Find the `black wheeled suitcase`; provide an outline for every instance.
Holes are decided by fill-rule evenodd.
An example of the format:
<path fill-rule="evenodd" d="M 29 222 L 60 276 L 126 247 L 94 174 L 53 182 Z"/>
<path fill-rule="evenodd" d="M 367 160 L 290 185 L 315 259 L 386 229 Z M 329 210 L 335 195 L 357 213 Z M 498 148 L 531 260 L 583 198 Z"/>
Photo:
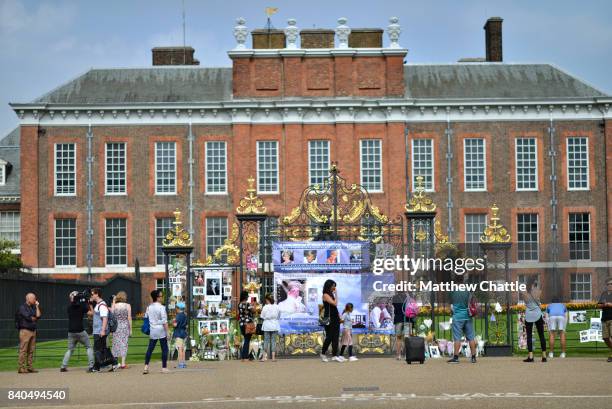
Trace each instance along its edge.
<path fill-rule="evenodd" d="M 423 337 L 415 336 L 409 336 L 405 338 L 405 349 L 406 361 L 409 365 L 413 362 L 420 362 L 420 364 L 423 364 L 425 360 L 425 341 Z"/>

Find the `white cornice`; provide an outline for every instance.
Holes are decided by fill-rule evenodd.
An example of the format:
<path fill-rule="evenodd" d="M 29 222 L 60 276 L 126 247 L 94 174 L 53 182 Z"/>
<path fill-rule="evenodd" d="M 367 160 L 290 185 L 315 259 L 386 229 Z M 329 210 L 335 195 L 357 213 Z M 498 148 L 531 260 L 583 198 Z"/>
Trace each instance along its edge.
<path fill-rule="evenodd" d="M 453 100 L 375 99 L 247 100 L 237 100 L 218 103 L 182 103 L 71 105 L 49 104 L 10 104 L 18 116 L 22 125 L 63 126 L 106 125 L 114 126 L 131 125 L 201 124 L 214 125 L 294 123 L 355 123 L 477 121 L 523 121 L 562 120 L 593 120 L 612 119 L 611 101 L 603 99 L 581 99 L 537 100 Z"/>
<path fill-rule="evenodd" d="M 244 49 L 228 51 L 228 56 L 233 59 L 236 58 L 263 58 L 286 57 L 319 57 L 342 56 L 406 56 L 409 50 L 400 48 L 396 49 L 388 48 L 350 48 L 346 49 L 328 48 L 322 48 L 320 49 Z"/>

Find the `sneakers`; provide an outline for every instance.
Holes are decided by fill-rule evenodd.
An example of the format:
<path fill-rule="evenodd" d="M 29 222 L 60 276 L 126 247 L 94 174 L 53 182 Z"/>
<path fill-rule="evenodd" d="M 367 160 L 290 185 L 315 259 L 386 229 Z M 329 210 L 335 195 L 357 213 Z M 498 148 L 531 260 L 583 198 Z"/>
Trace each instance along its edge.
<path fill-rule="evenodd" d="M 322 362 L 329 362 L 329 360 L 326 355 L 322 354 L 320 354 L 320 359 L 321 357 Z"/>
<path fill-rule="evenodd" d="M 476 361 L 476 356 L 472 356 L 471 359 L 471 363 L 474 364 L 478 361 Z"/>
<path fill-rule="evenodd" d="M 534 362 L 534 359 L 529 357 L 525 359 L 524 358 L 523 362 L 530 363 L 530 362 Z"/>
<path fill-rule="evenodd" d="M 546 357 L 542 357 L 541 361 L 544 363 L 547 362 L 547 358 Z"/>
<path fill-rule="evenodd" d="M 608 363 L 612 362 L 612 356 L 609 356 L 607 360 Z"/>
<path fill-rule="evenodd" d="M 95 373 L 99 372 L 99 370 L 92 367 L 90 367 L 89 369 L 88 367 L 87 373 Z"/>
<path fill-rule="evenodd" d="M 459 360 L 458 357 L 453 357 L 453 358 L 447 361 L 447 363 L 452 364 L 459 364 Z"/>
<path fill-rule="evenodd" d="M 67 368 L 63 367 L 61 367 L 60 370 L 60 372 L 67 372 L 68 371 Z"/>
<path fill-rule="evenodd" d="M 566 353 L 564 352 L 563 352 L 560 354 L 560 358 L 565 358 L 566 357 Z"/>
<path fill-rule="evenodd" d="M 554 356 L 553 352 L 549 352 L 548 357 L 550 359 L 552 359 Z"/>
<path fill-rule="evenodd" d="M 358 358 L 354 356 L 350 356 L 348 360 L 350 362 L 358 361 L 359 360 Z"/>
<path fill-rule="evenodd" d="M 340 356 L 334 356 L 333 358 L 332 356 L 332 361 L 336 361 L 341 363 L 346 361 L 346 359 L 344 357 Z"/>
<path fill-rule="evenodd" d="M 170 371 L 166 368 L 162 368 L 161 373 L 166 374 L 170 373 Z"/>

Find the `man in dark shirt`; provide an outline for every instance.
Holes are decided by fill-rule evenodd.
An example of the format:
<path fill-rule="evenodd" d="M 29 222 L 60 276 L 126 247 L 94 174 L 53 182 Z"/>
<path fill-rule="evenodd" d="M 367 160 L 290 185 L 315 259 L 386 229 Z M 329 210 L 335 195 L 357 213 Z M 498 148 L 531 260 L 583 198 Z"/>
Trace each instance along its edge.
<path fill-rule="evenodd" d="M 612 277 L 609 277 L 606 281 L 606 289 L 601 295 L 598 304 L 598 308 L 602 308 L 602 336 L 607 345 L 609 349 L 610 353 L 608 357 L 607 362 L 612 362 Z"/>
<path fill-rule="evenodd" d="M 86 348 L 89 364 L 88 372 L 93 372 L 94 360 L 94 356 L 89 337 L 83 326 L 83 319 L 86 314 L 92 314 L 90 306 L 87 302 L 80 302 L 80 300 L 74 300 L 78 293 L 77 291 L 73 291 L 69 296 L 70 303 L 67 308 L 67 312 L 69 320 L 68 337 L 68 349 L 65 354 L 63 360 L 60 370 L 60 372 L 67 372 L 67 367 L 71 356 L 77 344 L 82 344 Z"/>
<path fill-rule="evenodd" d="M 33 368 L 33 358 L 35 349 L 37 322 L 40 318 L 42 314 L 36 296 L 32 293 L 26 294 L 26 302 L 19 307 L 16 316 L 16 322 L 19 333 L 19 346 L 18 373 L 22 374 L 39 372 Z"/>

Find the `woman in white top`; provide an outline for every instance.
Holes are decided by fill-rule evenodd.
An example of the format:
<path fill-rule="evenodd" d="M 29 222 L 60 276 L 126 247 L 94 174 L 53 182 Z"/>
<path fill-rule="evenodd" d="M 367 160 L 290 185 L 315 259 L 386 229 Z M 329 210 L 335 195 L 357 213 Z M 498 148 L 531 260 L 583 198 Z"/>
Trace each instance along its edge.
<path fill-rule="evenodd" d="M 265 298 L 265 304 L 261 312 L 260 316 L 263 320 L 262 329 L 264 332 L 264 353 L 261 361 L 266 361 L 269 350 L 273 362 L 275 361 L 276 337 L 280 329 L 279 319 L 280 311 L 278 305 L 274 305 L 274 300 L 271 294 L 267 294 Z"/>
<path fill-rule="evenodd" d="M 151 296 L 153 303 L 148 306 L 145 315 L 149 319 L 150 331 L 150 338 L 148 347 L 145 358 L 145 366 L 142 374 L 148 374 L 150 358 L 158 340 L 159 340 L 162 351 L 162 373 L 168 373 L 167 365 L 168 351 L 168 344 L 167 340 L 168 334 L 168 326 L 166 309 L 161 303 L 163 296 L 161 290 L 155 290 L 151 292 Z"/>

